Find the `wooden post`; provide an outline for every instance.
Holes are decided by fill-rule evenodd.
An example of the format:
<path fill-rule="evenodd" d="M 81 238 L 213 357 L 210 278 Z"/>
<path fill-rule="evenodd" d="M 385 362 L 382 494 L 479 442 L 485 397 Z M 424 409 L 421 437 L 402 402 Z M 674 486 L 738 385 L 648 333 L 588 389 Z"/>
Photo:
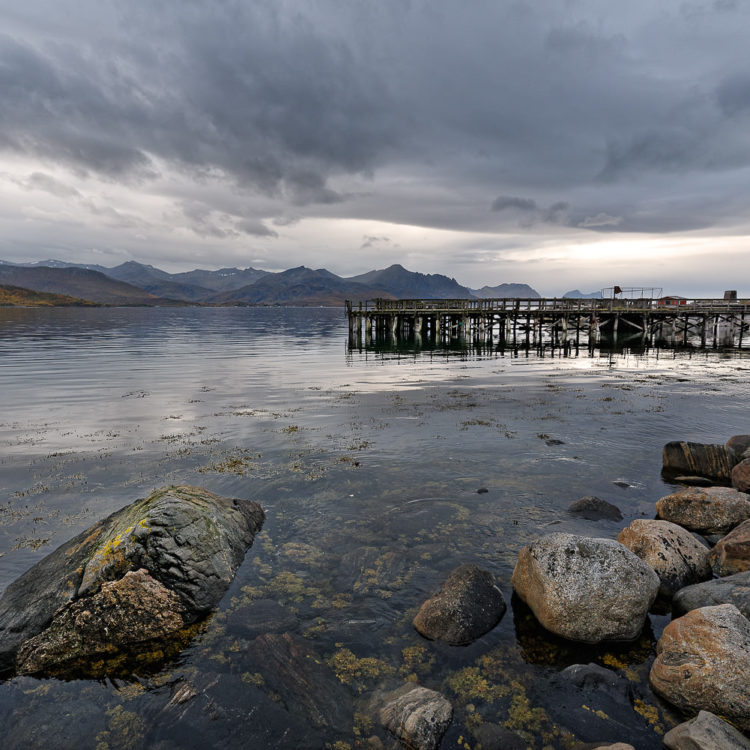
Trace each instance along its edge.
<path fill-rule="evenodd" d="M 745 317 L 745 313 L 743 308 L 740 319 L 740 328 L 739 337 L 738 348 L 742 348 L 743 335 L 745 328 L 745 322 L 744 324 Z"/>

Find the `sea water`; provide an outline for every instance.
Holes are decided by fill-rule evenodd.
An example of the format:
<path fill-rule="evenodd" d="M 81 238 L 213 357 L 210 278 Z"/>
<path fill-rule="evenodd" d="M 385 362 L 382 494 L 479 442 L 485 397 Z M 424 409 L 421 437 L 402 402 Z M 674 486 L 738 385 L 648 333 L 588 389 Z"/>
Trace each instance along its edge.
<path fill-rule="evenodd" d="M 240 308 L 0 309 L 0 590 L 49 552 L 106 515 L 165 484 L 199 485 L 223 495 L 254 499 L 266 509 L 266 522 L 214 616 L 183 654 L 157 671 L 100 682 L 15 679 L 0 684 L 0 717 L 9 747 L 173 748 L 194 747 L 358 747 L 374 736 L 388 747 L 392 741 L 371 714 L 375 692 L 410 680 L 441 692 L 454 704 L 455 718 L 442 746 L 474 747 L 477 727 L 488 723 L 512 730 L 532 747 L 565 747 L 574 739 L 629 741 L 639 748 L 661 747 L 660 735 L 681 718 L 648 689 L 647 677 L 656 639 L 671 615 L 652 612 L 643 635 L 633 644 L 595 648 L 572 645 L 545 632 L 512 593 L 511 574 L 520 548 L 538 535 L 560 530 L 611 539 L 634 518 L 652 518 L 655 500 L 676 488 L 660 478 L 662 445 L 674 439 L 717 442 L 750 430 L 746 406 L 750 357 L 747 351 L 629 349 L 505 350 L 491 347 L 418 350 L 403 345 L 350 349 L 344 309 Z M 425 641 L 410 625 L 416 610 L 453 568 L 464 563 L 476 563 L 494 573 L 510 607 L 497 628 L 467 648 Z M 258 630 L 247 622 L 260 613 L 270 617 L 268 630 L 291 632 L 319 664 L 320 696 L 314 710 L 301 705 L 253 657 Z M 606 667 L 631 684 L 630 706 L 597 705 L 598 695 L 576 695 L 558 674 L 569 664 L 593 662 Z M 593 494 L 620 507 L 624 521 L 586 521 L 566 513 L 571 501 Z M 325 703 L 328 680 L 344 686 L 346 709 Z"/>

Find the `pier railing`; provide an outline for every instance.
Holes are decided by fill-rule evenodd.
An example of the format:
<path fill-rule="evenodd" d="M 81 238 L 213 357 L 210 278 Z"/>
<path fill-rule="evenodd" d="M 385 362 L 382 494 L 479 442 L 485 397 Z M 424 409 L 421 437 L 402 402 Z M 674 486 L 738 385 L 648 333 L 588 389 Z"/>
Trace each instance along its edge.
<path fill-rule="evenodd" d="M 750 300 L 696 299 L 616 299 L 540 298 L 437 299 L 393 299 L 379 298 L 356 302 L 346 301 L 347 314 L 430 313 L 512 313 L 517 314 L 526 312 L 536 315 L 547 313 L 555 314 L 576 312 L 582 314 L 604 312 L 642 313 L 659 311 L 688 314 L 694 312 L 705 314 L 750 313 Z"/>

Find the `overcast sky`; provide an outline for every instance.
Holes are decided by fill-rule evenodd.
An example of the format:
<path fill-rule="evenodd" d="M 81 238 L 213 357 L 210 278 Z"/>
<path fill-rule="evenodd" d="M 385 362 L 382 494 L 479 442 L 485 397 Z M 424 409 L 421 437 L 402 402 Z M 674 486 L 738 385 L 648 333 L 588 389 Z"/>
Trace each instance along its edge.
<path fill-rule="evenodd" d="M 663 287 L 665 292 L 714 297 L 730 287 L 750 297 L 750 0 L 517 0 L 116 0 L 0 0 L 0 258 L 17 262 L 53 258 L 111 266 L 133 259 L 172 271 L 233 266 L 281 270 L 302 264 L 347 276 L 399 262 L 411 270 L 446 274 L 469 286 L 525 281 L 545 295 L 617 285 Z"/>

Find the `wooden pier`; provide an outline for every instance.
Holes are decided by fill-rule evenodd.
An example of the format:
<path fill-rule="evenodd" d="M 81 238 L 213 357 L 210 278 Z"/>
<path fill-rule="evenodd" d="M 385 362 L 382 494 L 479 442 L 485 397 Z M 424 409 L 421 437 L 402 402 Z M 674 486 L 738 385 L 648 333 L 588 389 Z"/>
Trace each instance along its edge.
<path fill-rule="evenodd" d="M 377 341 L 413 341 L 419 346 L 424 338 L 436 343 L 458 340 L 475 343 L 532 347 L 546 341 L 555 345 L 569 342 L 589 344 L 598 343 L 601 337 L 610 339 L 639 337 L 645 343 L 665 342 L 673 345 L 727 347 L 747 347 L 750 325 L 750 300 L 698 299 L 574 299 L 570 298 L 446 299 L 407 299 L 393 300 L 380 298 L 361 302 L 346 301 L 350 346 L 357 347 Z"/>

